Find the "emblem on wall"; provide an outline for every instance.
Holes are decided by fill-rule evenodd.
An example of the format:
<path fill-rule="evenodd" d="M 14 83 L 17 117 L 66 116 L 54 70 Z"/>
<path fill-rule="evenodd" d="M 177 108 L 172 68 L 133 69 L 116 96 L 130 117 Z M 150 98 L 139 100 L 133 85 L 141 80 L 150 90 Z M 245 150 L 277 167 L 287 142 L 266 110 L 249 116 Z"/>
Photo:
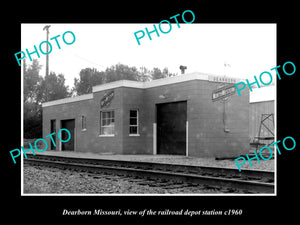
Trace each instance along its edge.
<path fill-rule="evenodd" d="M 112 100 L 114 96 L 114 90 L 113 90 L 111 91 L 110 91 L 106 93 L 105 94 L 101 100 L 100 103 L 100 107 L 102 108 L 106 107 L 110 105 Z"/>

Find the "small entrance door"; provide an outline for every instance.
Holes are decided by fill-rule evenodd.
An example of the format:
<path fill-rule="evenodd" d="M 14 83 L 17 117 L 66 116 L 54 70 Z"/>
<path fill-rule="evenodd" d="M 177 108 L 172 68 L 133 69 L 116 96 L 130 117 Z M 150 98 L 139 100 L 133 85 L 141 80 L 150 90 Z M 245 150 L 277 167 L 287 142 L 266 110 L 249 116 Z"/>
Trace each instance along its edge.
<path fill-rule="evenodd" d="M 186 155 L 186 131 L 187 109 L 187 101 L 181 102 L 175 102 L 171 103 L 157 104 L 157 153 L 159 154 Z"/>
<path fill-rule="evenodd" d="M 68 129 L 71 135 L 71 137 L 69 141 L 67 142 L 61 142 L 61 150 L 64 151 L 64 150 L 69 151 L 74 151 L 74 146 L 75 138 L 74 134 L 75 126 L 75 119 L 70 119 L 68 120 L 62 120 L 61 123 L 61 128 L 63 128 Z M 69 137 L 68 133 L 65 131 L 61 131 L 61 139 L 63 140 L 67 140 Z"/>
<path fill-rule="evenodd" d="M 50 133 L 54 133 L 55 132 L 56 134 L 56 120 L 54 119 L 52 120 L 50 120 Z M 51 150 L 55 150 L 56 148 L 51 140 Z M 56 135 L 53 135 L 52 138 L 54 139 L 54 143 L 56 143 Z"/>

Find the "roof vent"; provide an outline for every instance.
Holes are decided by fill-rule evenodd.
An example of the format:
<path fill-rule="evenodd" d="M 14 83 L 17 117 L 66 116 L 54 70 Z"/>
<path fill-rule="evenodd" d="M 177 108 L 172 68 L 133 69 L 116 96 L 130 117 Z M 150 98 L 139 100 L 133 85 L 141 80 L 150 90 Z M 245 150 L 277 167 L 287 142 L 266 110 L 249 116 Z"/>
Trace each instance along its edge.
<path fill-rule="evenodd" d="M 184 74 L 186 69 L 187 69 L 187 66 L 182 66 L 182 65 L 179 67 L 181 71 L 181 74 Z"/>

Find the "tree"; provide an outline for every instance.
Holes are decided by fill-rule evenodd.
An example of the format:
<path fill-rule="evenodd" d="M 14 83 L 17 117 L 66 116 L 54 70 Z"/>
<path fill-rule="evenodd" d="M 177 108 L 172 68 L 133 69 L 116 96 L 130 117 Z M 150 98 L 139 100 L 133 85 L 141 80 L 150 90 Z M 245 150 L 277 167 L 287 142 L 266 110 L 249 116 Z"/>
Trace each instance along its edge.
<path fill-rule="evenodd" d="M 24 87 L 23 103 L 24 111 L 24 138 L 34 138 L 42 136 L 42 109 L 40 104 L 36 101 L 38 88 L 42 78 L 39 74 L 41 67 L 39 64 L 38 60 L 34 59 L 31 65 L 27 67 L 26 61 L 24 59 L 24 83 L 23 81 Z"/>
<path fill-rule="evenodd" d="M 42 102 L 54 100 L 63 98 L 71 96 L 68 90 L 68 86 L 65 85 L 65 80 L 64 76 L 60 73 L 57 77 L 52 71 L 48 76 L 43 77 L 39 75 L 41 67 L 39 64 L 38 60 L 34 59 L 31 65 L 27 67 L 26 62 L 24 68 L 24 96 L 23 100 L 24 106 L 24 138 L 33 138 L 42 137 L 42 108 L 41 104 Z"/>
<path fill-rule="evenodd" d="M 139 74 L 139 81 L 146 82 L 146 81 L 150 81 L 152 79 L 152 75 L 150 73 L 151 71 L 146 68 L 143 66 L 144 67 L 140 67 Z"/>
<path fill-rule="evenodd" d="M 79 75 L 79 79 L 75 78 L 74 81 L 74 86 L 73 91 L 76 92 L 77 95 L 80 95 L 90 93 L 92 92 L 92 87 L 97 85 L 102 84 L 105 82 L 105 72 L 100 72 L 98 71 L 94 68 L 86 68 L 81 70 Z"/>
<path fill-rule="evenodd" d="M 34 101 L 36 97 L 36 93 L 38 85 L 42 78 L 39 74 L 39 72 L 41 68 L 37 59 L 33 59 L 32 65 L 31 65 L 27 68 L 26 62 L 24 58 L 24 99 L 23 97 L 24 102 L 27 102 Z"/>
<path fill-rule="evenodd" d="M 41 81 L 38 87 L 36 101 L 39 103 L 55 100 L 64 98 L 72 96 L 68 89 L 68 86 L 65 85 L 65 79 L 63 74 L 56 75 L 54 72 L 50 72 L 50 74 L 45 76 Z"/>
<path fill-rule="evenodd" d="M 175 76 L 177 75 L 173 73 L 169 73 L 168 69 L 166 68 L 162 69 L 164 70 L 162 72 L 159 68 L 155 68 L 155 66 L 152 71 L 149 73 L 151 73 L 151 77 L 153 80 L 158 79 L 169 77 L 174 76 Z"/>
<path fill-rule="evenodd" d="M 99 72 L 94 68 L 86 68 L 81 70 L 79 74 L 79 78 L 74 78 L 74 85 L 73 92 L 77 95 L 87 94 L 92 92 L 92 87 L 98 85 L 115 81 L 122 80 L 126 80 L 141 81 L 143 82 L 177 75 L 176 74 L 170 73 L 166 67 L 162 71 L 158 68 L 153 68 L 153 70 L 149 70 L 144 67 L 140 67 L 139 70 L 135 67 L 130 67 L 126 65 L 119 63 L 108 68 L 104 71 Z"/>
<path fill-rule="evenodd" d="M 175 73 L 171 73 L 167 70 L 169 69 L 165 67 L 162 72 L 164 77 L 168 77 L 177 76 L 177 72 L 175 75 Z"/>
<path fill-rule="evenodd" d="M 130 67 L 126 65 L 121 64 L 117 64 L 108 68 L 107 67 L 105 71 L 98 72 L 95 68 L 86 68 L 81 70 L 79 74 L 79 79 L 75 78 L 74 81 L 74 86 L 73 91 L 78 95 L 86 94 L 92 92 L 92 87 L 94 86 L 119 80 L 133 80 L 137 81 L 141 79 L 141 75 L 137 69 L 136 67 Z"/>
<path fill-rule="evenodd" d="M 106 80 L 105 78 L 106 83 L 107 83 L 119 80 L 131 80 L 138 81 L 140 76 L 140 75 L 136 67 L 130 67 L 126 65 L 122 64 L 119 63 L 106 69 L 105 74 Z"/>
<path fill-rule="evenodd" d="M 24 118 L 23 116 L 24 122 L 24 138 L 28 138 L 32 139 L 33 138 L 42 137 L 42 109 L 41 105 L 36 103 L 37 102 L 25 102 L 24 105 Z"/>
<path fill-rule="evenodd" d="M 157 79 L 164 78 L 163 74 L 159 68 L 153 68 L 152 72 L 151 70 L 151 75 L 153 80 Z"/>

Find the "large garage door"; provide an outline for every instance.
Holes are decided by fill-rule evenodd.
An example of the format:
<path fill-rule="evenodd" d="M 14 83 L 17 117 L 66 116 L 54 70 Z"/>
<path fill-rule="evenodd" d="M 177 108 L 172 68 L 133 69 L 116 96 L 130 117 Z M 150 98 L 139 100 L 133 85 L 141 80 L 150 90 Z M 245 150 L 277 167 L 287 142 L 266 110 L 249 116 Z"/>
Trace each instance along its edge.
<path fill-rule="evenodd" d="M 75 119 L 71 119 L 67 120 L 62 120 L 61 123 L 61 128 L 65 128 L 68 129 L 71 135 L 71 139 L 67 142 L 62 142 L 62 149 L 60 150 L 74 151 L 74 146 L 75 138 L 74 134 L 75 124 Z M 69 137 L 67 132 L 62 130 L 61 135 L 62 140 L 67 140 Z"/>
<path fill-rule="evenodd" d="M 157 153 L 159 154 L 186 155 L 186 131 L 187 109 L 187 102 L 185 101 L 183 102 L 177 102 L 171 103 L 157 104 Z"/>

